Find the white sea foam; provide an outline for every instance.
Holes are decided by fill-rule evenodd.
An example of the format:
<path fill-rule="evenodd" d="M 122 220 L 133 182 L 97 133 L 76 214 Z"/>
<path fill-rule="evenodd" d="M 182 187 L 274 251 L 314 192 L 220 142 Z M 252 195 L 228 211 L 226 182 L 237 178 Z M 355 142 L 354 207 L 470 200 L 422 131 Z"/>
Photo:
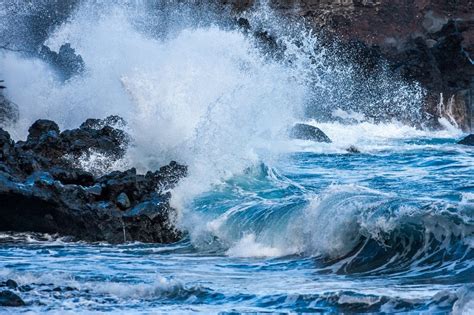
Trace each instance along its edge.
<path fill-rule="evenodd" d="M 459 219 L 467 221 L 457 226 L 445 212 L 448 204 L 433 205 L 430 209 L 420 209 L 419 205 L 407 203 L 400 204 L 400 196 L 394 193 L 385 193 L 353 184 L 351 185 L 332 185 L 317 195 L 308 195 L 309 203 L 304 207 L 280 211 L 274 209 L 271 201 L 259 205 L 249 202 L 235 206 L 203 225 L 206 217 L 193 217 L 197 228 L 191 229 L 191 238 L 197 247 L 207 247 L 212 237 L 216 237 L 221 245 L 227 247 L 226 254 L 235 257 L 277 257 L 295 254 L 309 256 L 321 256 L 331 258 L 343 257 L 354 249 L 366 239 L 374 240 L 381 246 L 392 246 L 393 244 L 386 245 L 387 237 L 398 230 L 403 231 L 405 227 L 414 224 L 420 224 L 426 232 L 426 243 L 435 240 L 440 243 L 440 248 L 449 248 L 452 240 L 472 247 L 472 229 L 468 224 L 469 218 L 459 214 Z M 279 199 L 280 207 L 284 210 L 286 199 Z M 419 248 L 421 256 L 424 249 Z M 398 235 L 403 238 L 410 235 Z"/>
<path fill-rule="evenodd" d="M 177 293 L 181 290 L 186 290 L 181 282 L 163 277 L 158 276 L 153 282 L 135 284 L 116 282 L 108 282 L 97 284 L 90 283 L 85 285 L 85 288 L 88 288 L 99 294 L 105 294 L 120 298 L 137 299 L 149 299 L 156 298 L 162 295 Z"/>
<path fill-rule="evenodd" d="M 368 150 L 390 147 L 393 140 L 427 136 L 446 137 L 458 136 L 459 132 L 452 128 L 434 133 L 406 126 L 396 121 L 376 124 L 365 119 L 356 109 L 364 106 L 363 102 L 353 109 L 342 104 L 339 110 L 334 102 L 340 92 L 354 82 L 354 72 L 346 65 L 338 68 L 337 60 L 330 56 L 319 44 L 316 36 L 304 29 L 292 33 L 286 30 L 268 10 L 260 11 L 249 17 L 252 22 L 269 29 L 287 49 L 278 59 L 256 47 L 256 40 L 243 32 L 222 27 L 212 23 L 202 26 L 167 28 L 167 34 L 156 36 L 138 27 L 136 22 L 141 19 L 140 6 L 132 10 L 121 2 L 100 5 L 92 1 L 85 1 L 71 18 L 54 30 L 45 44 L 55 51 L 66 41 L 84 58 L 86 72 L 63 83 L 56 78 L 53 70 L 44 62 L 12 52 L 1 52 L 0 57 L 0 74 L 8 83 L 7 96 L 20 106 L 20 121 L 10 130 L 15 139 L 24 138 L 29 125 L 37 118 L 48 118 L 57 121 L 62 129 L 76 127 L 87 118 L 119 114 L 128 122 L 127 131 L 133 140 L 125 159 L 116 164 L 105 165 L 105 169 L 135 167 L 142 171 L 152 169 L 174 160 L 189 165 L 189 176 L 180 183 L 173 193 L 172 205 L 179 209 L 178 224 L 192 235 L 199 235 L 208 230 L 207 221 L 194 214 L 190 204 L 194 197 L 251 166 L 262 161 L 269 163 L 282 152 L 308 150 L 327 152 L 343 152 L 352 145 Z M 319 144 L 289 140 L 286 133 L 293 123 L 302 119 L 301 114 L 309 103 L 342 120 L 355 120 L 358 124 L 312 121 L 308 122 L 321 128 L 333 140 L 333 144 Z M 392 86 L 384 80 L 385 87 L 377 97 L 385 106 L 395 106 L 400 112 L 416 114 L 421 98 L 419 89 L 394 80 Z M 104 164 L 104 157 L 93 154 L 82 160 L 81 165 L 91 170 Z M 297 237 L 288 248 L 306 250 Z M 261 236 L 256 235 L 255 244 L 265 244 L 269 248 L 276 248 L 272 242 L 262 243 Z M 236 246 L 250 238 L 228 239 Z M 311 228 L 330 229 L 331 225 Z M 156 26 L 163 26 L 158 16 Z M 327 95 L 327 102 L 317 96 Z M 321 244 L 325 242 L 323 237 L 315 243 Z M 288 250 L 280 248 L 279 252 L 287 254 Z M 326 247 L 339 248 L 332 243 Z M 375 104 L 364 104 L 371 109 Z M 335 242 L 346 243 L 346 238 Z"/>
<path fill-rule="evenodd" d="M 288 248 L 283 251 L 279 248 L 268 246 L 257 242 L 255 234 L 246 234 L 230 248 L 226 252 L 226 254 L 232 257 L 278 257 L 283 256 L 294 253 L 294 251 Z"/>
<path fill-rule="evenodd" d="M 20 57 L 13 53 L 2 53 L 0 60 L 1 75 L 9 83 L 8 96 L 21 107 L 20 120 L 12 132 L 15 138 L 24 138 L 29 124 L 37 118 L 47 118 L 57 121 L 62 129 L 76 127 L 87 118 L 119 114 L 129 123 L 128 131 L 134 140 L 125 165 L 138 167 L 142 171 L 174 160 L 190 165 L 190 177 L 183 182 L 186 197 L 194 195 L 191 191 L 202 192 L 209 184 L 238 172 L 259 159 L 258 149 L 283 136 L 294 119 L 295 109 L 301 108 L 305 100 L 306 87 L 295 78 L 293 69 L 274 61 L 268 60 L 254 45 L 252 40 L 239 31 L 225 30 L 215 26 L 179 30 L 174 36 L 164 39 L 153 38 L 140 32 L 135 28 L 127 11 L 119 5 L 111 5 L 107 12 L 95 12 L 87 4 L 51 35 L 47 43 L 52 49 L 56 49 L 65 41 L 70 42 L 86 63 L 86 73 L 63 83 L 57 81 L 52 70 L 40 60 Z"/>

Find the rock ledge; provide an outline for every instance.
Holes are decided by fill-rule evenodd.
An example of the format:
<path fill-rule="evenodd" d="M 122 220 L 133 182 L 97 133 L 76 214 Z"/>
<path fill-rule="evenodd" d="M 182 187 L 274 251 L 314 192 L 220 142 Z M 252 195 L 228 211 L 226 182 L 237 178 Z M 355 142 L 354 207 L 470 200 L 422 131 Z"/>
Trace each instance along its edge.
<path fill-rule="evenodd" d="M 30 128 L 27 140 L 14 142 L 6 131 L 0 128 L 0 231 L 33 232 L 67 235 L 83 241 L 105 241 L 113 243 L 132 241 L 170 243 L 180 239 L 181 233 L 174 228 L 171 222 L 175 211 L 169 205 L 170 193 L 166 191 L 175 186 L 179 179 L 187 175 L 187 167 L 179 164 L 174 161 L 154 172 L 149 171 L 145 174 L 138 174 L 135 168 L 124 171 L 115 171 L 99 177 L 70 162 L 92 151 L 104 154 L 112 161 L 123 157 L 129 139 L 123 131 L 110 126 L 106 122 L 118 120 L 109 118 L 103 121 L 96 121 L 95 125 L 83 124 L 80 128 L 61 132 L 55 122 L 47 120 L 38 120 Z"/>

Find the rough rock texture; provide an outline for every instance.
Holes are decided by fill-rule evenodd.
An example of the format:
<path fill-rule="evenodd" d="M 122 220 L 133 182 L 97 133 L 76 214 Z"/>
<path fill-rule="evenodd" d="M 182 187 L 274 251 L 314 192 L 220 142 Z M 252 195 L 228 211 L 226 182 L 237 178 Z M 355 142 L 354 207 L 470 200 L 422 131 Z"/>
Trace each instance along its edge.
<path fill-rule="evenodd" d="M 75 49 L 71 47 L 70 43 L 65 43 L 60 47 L 58 52 L 51 51 L 48 47 L 44 45 L 42 46 L 39 54 L 42 59 L 47 62 L 55 68 L 57 72 L 63 80 L 66 80 L 77 74 L 83 72 L 85 65 L 83 60 L 81 56 L 75 53 Z"/>
<path fill-rule="evenodd" d="M 157 171 L 139 175 L 134 168 L 123 172 L 117 171 L 98 177 L 76 166 L 71 162 L 89 152 L 100 152 L 112 160 L 117 159 L 123 156 L 128 139 L 124 131 L 108 126 L 107 122 L 120 121 L 119 117 L 110 117 L 105 120 L 88 121 L 78 129 L 60 132 L 56 123 L 48 120 L 38 120 L 29 129 L 27 140 L 15 143 L 7 132 L 0 128 L 0 231 L 26 231 L 46 233 L 56 233 L 73 236 L 81 240 L 118 242 L 129 241 L 158 242 L 172 242 L 178 240 L 180 235 L 169 222 L 174 212 L 169 205 L 170 194 L 164 192 L 175 185 L 181 177 L 185 176 L 187 171 L 186 167 L 173 162 Z"/>
<path fill-rule="evenodd" d="M 5 87 L 1 85 L 2 81 L 0 79 L 0 127 L 5 126 L 13 122 L 15 122 L 18 118 L 19 113 L 18 108 L 17 106 L 6 98 L 2 92 L 2 91 Z"/>
<path fill-rule="evenodd" d="M 321 142 L 330 143 L 332 142 L 330 138 L 322 131 L 318 128 L 310 125 L 299 123 L 294 125 L 290 131 L 290 137 L 296 139 L 307 140 L 311 140 L 317 142 Z"/>
<path fill-rule="evenodd" d="M 470 146 L 474 146 L 474 134 L 471 134 L 467 136 L 458 142 L 458 144 L 466 145 Z"/>
<path fill-rule="evenodd" d="M 59 78 L 66 80 L 77 74 L 81 73 L 84 68 L 84 63 L 81 56 L 76 54 L 74 49 L 68 42 L 64 42 L 60 47 L 58 52 L 52 51 L 45 44 L 51 33 L 54 30 L 69 19 L 78 5 L 82 1 L 78 0 L 39 0 L 26 3 L 23 1 L 10 1 L 7 3 L 2 3 L 2 9 L 6 10 L 2 16 L 2 25 L 9 26 L 0 28 L 0 50 L 13 51 L 27 57 L 37 57 L 47 62 L 57 73 Z"/>
<path fill-rule="evenodd" d="M 466 130 L 470 128 L 474 103 L 474 1 L 468 0 L 447 1 L 443 0 L 415 0 L 411 1 L 393 0 L 270 0 L 269 5 L 281 14 L 298 18 L 303 17 L 316 29 L 335 36 L 351 46 L 356 46 L 354 54 L 361 56 L 361 62 L 365 62 L 367 55 L 379 55 L 388 61 L 392 70 L 407 78 L 418 81 L 427 89 L 426 110 L 435 117 L 442 115 L 457 123 Z M 239 10 L 249 9 L 257 0 L 220 0 L 225 4 L 230 4 Z"/>

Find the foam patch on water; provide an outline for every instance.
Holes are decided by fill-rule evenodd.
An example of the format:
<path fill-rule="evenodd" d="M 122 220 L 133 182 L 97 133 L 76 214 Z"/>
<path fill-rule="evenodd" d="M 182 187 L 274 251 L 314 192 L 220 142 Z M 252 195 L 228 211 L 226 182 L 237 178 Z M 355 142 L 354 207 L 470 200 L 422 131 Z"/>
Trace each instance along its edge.
<path fill-rule="evenodd" d="M 104 295 L 121 299 L 154 299 L 163 296 L 167 296 L 181 298 L 185 298 L 197 293 L 206 291 L 206 288 L 196 287 L 186 287 L 184 283 L 178 280 L 156 275 L 151 276 L 150 281 L 138 283 L 128 282 L 106 281 L 84 281 L 84 279 L 77 279 L 74 275 L 67 272 L 38 273 L 28 272 L 19 273 L 10 269 L 1 271 L 0 276 L 3 279 L 14 279 L 20 286 L 23 285 L 37 286 L 42 288 L 40 291 L 36 286 L 36 294 L 48 294 L 52 288 L 62 288 L 69 287 L 69 291 L 88 292 L 92 292 L 100 296 Z"/>
<path fill-rule="evenodd" d="M 458 296 L 458 300 L 454 303 L 452 313 L 455 315 L 463 315 L 472 314 L 474 311 L 474 293 L 473 289 L 474 289 L 473 285 L 467 285 L 462 287 L 457 290 L 456 295 Z"/>
<path fill-rule="evenodd" d="M 99 294 L 104 294 L 114 296 L 123 299 L 148 299 L 157 298 L 163 295 L 167 295 L 184 293 L 186 290 L 181 282 L 163 277 L 157 277 L 152 283 L 142 283 L 134 284 L 117 282 L 113 282 L 94 284 L 86 284 L 85 287 Z"/>
<path fill-rule="evenodd" d="M 255 258 L 274 257 L 279 257 L 291 254 L 295 252 L 290 249 L 286 249 L 285 251 L 275 247 L 267 246 L 256 241 L 256 236 L 253 234 L 246 235 L 230 248 L 226 252 L 227 255 L 234 257 L 251 257 Z"/>
<path fill-rule="evenodd" d="M 327 123 L 312 120 L 306 123 L 319 128 L 329 136 L 333 143 L 325 146 L 330 150 L 334 147 L 346 149 L 352 145 L 365 151 L 378 151 L 386 149 L 403 149 L 403 145 L 398 141 L 402 140 L 430 138 L 449 139 L 454 139 L 458 138 L 463 134 L 461 130 L 453 128 L 436 131 L 415 128 L 399 122 L 395 121 L 383 123 L 376 123 L 365 121 L 354 124 L 346 124 L 337 122 Z"/>

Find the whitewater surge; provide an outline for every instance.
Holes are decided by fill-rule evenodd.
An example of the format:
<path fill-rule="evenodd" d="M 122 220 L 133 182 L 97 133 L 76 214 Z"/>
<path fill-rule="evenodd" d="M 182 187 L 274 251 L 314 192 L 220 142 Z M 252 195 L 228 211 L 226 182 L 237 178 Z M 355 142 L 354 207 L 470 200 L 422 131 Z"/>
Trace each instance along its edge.
<path fill-rule="evenodd" d="M 61 129 L 76 127 L 87 118 L 114 114 L 122 116 L 128 122 L 133 144 L 124 166 L 134 166 L 144 171 L 174 159 L 190 165 L 187 193 L 204 191 L 209 185 L 239 172 L 254 163 L 272 158 L 286 136 L 288 128 L 295 122 L 302 119 L 307 107 L 319 107 L 318 115 L 329 106 L 341 107 L 354 106 L 359 109 L 373 105 L 371 101 L 364 100 L 354 105 L 355 98 L 345 100 L 337 95 L 356 83 L 354 69 L 340 63 L 319 44 L 316 36 L 300 27 L 293 29 L 284 28 L 266 6 L 246 17 L 260 27 L 264 27 L 277 36 L 285 49 L 283 56 L 269 59 L 269 52 L 260 48 L 258 40 L 238 29 L 219 26 L 219 21 L 198 21 L 188 12 L 177 15 L 183 20 L 170 22 L 164 12 L 151 10 L 145 3 L 134 6 L 125 2 L 102 5 L 85 1 L 61 24 L 50 33 L 44 44 L 55 52 L 62 44 L 69 43 L 82 58 L 86 68 L 85 73 L 62 83 L 52 67 L 37 58 L 26 57 L 20 53 L 4 51 L 0 60 L 1 75 L 10 84 L 6 95 L 21 107 L 20 121 L 10 130 L 16 139 L 24 138 L 28 126 L 36 119 L 46 117 L 57 122 Z M 397 91 L 397 99 L 385 92 L 377 97 L 400 112 L 416 112 L 421 105 L 420 93 L 417 89 L 411 90 L 401 82 L 393 81 L 389 91 Z M 150 23 L 165 30 L 165 34 L 144 27 L 143 23 Z M 329 105 L 332 98 L 338 98 L 340 104 Z M 314 93 L 323 93 L 326 97 L 325 102 L 321 98 Z M 176 11 L 184 9 L 178 5 Z"/>
<path fill-rule="evenodd" d="M 474 269 L 474 192 L 472 182 L 474 154 L 471 148 L 454 143 L 463 133 L 443 118 L 440 123 L 445 129 L 434 131 L 424 128 L 423 103 L 424 91 L 418 84 L 401 80 L 384 69 L 370 77 L 363 76 L 357 66 L 342 58 L 336 47 L 322 47 L 317 35 L 301 24 L 293 24 L 276 15 L 263 3 L 259 9 L 241 13 L 256 31 L 266 31 L 267 39 L 237 27 L 235 22 L 222 16 L 212 8 L 183 4 L 119 1 L 107 2 L 81 1 L 47 30 L 41 42 L 54 52 L 67 42 L 84 61 L 85 70 L 63 81 L 58 68 L 42 59 L 27 36 L 28 18 L 42 10 L 43 0 L 36 5 L 20 7 L 12 0 L 0 11 L 0 36 L 9 33 L 19 49 L 0 50 L 0 78 L 7 82 L 6 96 L 20 107 L 19 121 L 6 127 L 16 140 L 25 139 L 27 127 L 38 118 L 54 119 L 62 130 L 76 127 L 86 119 L 117 115 L 124 117 L 131 144 L 124 159 L 108 164 L 108 157 L 93 151 L 77 163 L 96 174 L 135 167 L 142 173 L 174 160 L 189 166 L 189 175 L 172 192 L 172 204 L 178 212 L 175 224 L 186 235 L 182 242 L 166 246 L 136 243 L 119 245 L 81 243 L 51 235 L 0 233 L 0 284 L 9 277 L 17 280 L 30 312 L 173 312 L 186 311 L 217 312 L 223 310 L 249 312 L 454 312 L 467 315 L 472 309 L 472 281 Z M 290 139 L 287 131 L 298 121 L 318 127 L 331 138 L 332 144 Z M 20 23 L 26 27 L 13 32 Z"/>
<path fill-rule="evenodd" d="M 8 97 L 21 107 L 20 121 L 11 131 L 16 138 L 24 138 L 28 125 L 36 119 L 46 117 L 55 121 L 63 128 L 74 128 L 87 118 L 118 114 L 128 122 L 128 131 L 133 139 L 133 147 L 129 150 L 128 165 L 146 170 L 174 159 L 190 165 L 190 178 L 198 177 L 200 181 L 193 186 L 204 186 L 237 172 L 259 159 L 257 149 L 275 139 L 285 137 L 286 131 L 305 102 L 306 87 L 296 79 L 293 69 L 265 58 L 251 39 L 238 30 L 224 30 L 216 26 L 181 30 L 168 38 L 155 38 L 140 32 L 133 24 L 134 17 L 121 5 L 107 7 L 103 16 L 101 9 L 89 4 L 78 9 L 71 18 L 52 33 L 45 44 L 53 50 L 68 41 L 85 62 L 86 72 L 63 83 L 58 81 L 53 70 L 40 60 L 28 58 L 9 52 L 4 53 L 1 62 L 2 75 L 9 84 Z"/>

